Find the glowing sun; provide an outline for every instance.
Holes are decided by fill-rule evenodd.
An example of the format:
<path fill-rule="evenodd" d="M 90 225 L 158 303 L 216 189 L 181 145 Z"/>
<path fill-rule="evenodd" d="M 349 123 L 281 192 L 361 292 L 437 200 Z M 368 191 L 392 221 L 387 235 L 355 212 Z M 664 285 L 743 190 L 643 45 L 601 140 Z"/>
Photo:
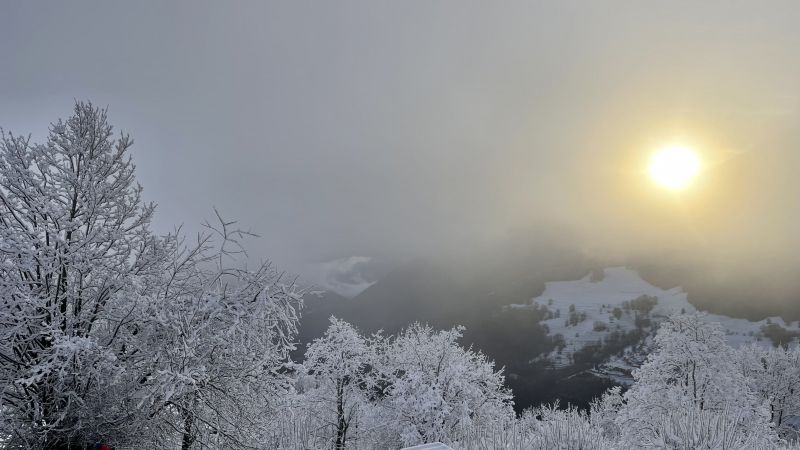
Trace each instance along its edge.
<path fill-rule="evenodd" d="M 652 180 L 660 186 L 671 191 L 678 191 L 687 188 L 698 175 L 701 169 L 701 164 L 700 159 L 697 153 L 689 147 L 679 146 L 670 146 L 662 149 L 655 153 L 650 160 L 649 173 Z"/>

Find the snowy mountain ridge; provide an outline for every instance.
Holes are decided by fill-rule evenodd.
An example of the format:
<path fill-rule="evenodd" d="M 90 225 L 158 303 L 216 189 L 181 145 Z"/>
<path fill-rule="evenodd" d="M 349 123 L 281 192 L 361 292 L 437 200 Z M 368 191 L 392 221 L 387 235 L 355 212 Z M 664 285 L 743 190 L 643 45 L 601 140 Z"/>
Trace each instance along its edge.
<path fill-rule="evenodd" d="M 689 302 L 687 293 L 680 287 L 661 289 L 643 280 L 637 271 L 626 267 L 611 267 L 603 270 L 601 276 L 590 274 L 578 280 L 548 282 L 543 293 L 526 304 L 513 304 L 509 308 L 546 308 L 545 319 L 541 322 L 558 344 L 556 350 L 542 358 L 557 368 L 564 367 L 579 361 L 593 361 L 601 374 L 625 383 L 631 369 L 638 366 L 647 357 L 649 343 L 658 323 L 673 313 L 693 312 L 697 309 Z M 777 340 L 794 345 L 800 333 L 800 323 L 788 324 L 780 317 L 772 317 L 757 321 L 753 321 L 709 313 L 707 317 L 710 322 L 719 322 L 725 331 L 728 343 L 734 347 L 754 343 L 767 347 Z"/>

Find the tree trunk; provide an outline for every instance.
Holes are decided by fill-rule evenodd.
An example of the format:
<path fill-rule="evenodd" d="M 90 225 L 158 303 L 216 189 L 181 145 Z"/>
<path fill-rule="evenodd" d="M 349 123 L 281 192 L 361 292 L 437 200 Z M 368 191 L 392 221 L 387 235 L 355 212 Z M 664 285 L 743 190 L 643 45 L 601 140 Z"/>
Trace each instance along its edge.
<path fill-rule="evenodd" d="M 190 450 L 194 440 L 193 433 L 193 424 L 194 420 L 193 415 L 190 411 L 184 411 L 184 424 L 181 450 Z"/>
<path fill-rule="evenodd" d="M 348 425 L 344 411 L 344 401 L 343 397 L 344 393 L 344 384 L 341 380 L 337 382 L 337 432 L 335 446 L 335 450 L 345 450 Z"/>

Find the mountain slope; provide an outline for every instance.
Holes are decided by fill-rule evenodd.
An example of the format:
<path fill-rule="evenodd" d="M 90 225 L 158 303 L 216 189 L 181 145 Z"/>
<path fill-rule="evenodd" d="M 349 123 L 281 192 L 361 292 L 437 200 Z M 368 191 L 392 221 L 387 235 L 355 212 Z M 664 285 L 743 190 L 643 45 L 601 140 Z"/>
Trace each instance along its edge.
<path fill-rule="evenodd" d="M 598 269 L 578 253 L 540 246 L 486 254 L 475 254 L 453 261 L 414 261 L 393 270 L 354 299 L 348 299 L 332 294 L 307 301 L 301 324 L 301 344 L 307 343 L 324 333 L 331 315 L 344 319 L 366 333 L 381 329 L 391 334 L 417 320 L 439 328 L 466 325 L 463 343 L 480 349 L 505 370 L 518 409 L 555 400 L 583 405 L 613 384 L 624 384 L 630 380 L 630 371 L 644 360 L 649 350 L 650 337 L 659 321 L 671 313 L 695 311 L 694 297 L 665 279 L 657 285 L 649 278 L 643 279 L 637 270 L 621 267 Z M 720 322 L 728 332 L 728 340 L 735 346 L 755 342 L 766 346 L 795 339 L 800 330 L 797 324 L 789 325 L 777 317 L 753 321 L 709 313 L 709 319 Z M 300 355 L 304 349 L 302 344 L 296 354 Z M 702 310 L 709 300 L 699 305 Z"/>
<path fill-rule="evenodd" d="M 545 309 L 545 319 L 541 323 L 546 327 L 548 335 L 557 342 L 557 349 L 538 360 L 551 362 L 556 369 L 579 363 L 591 363 L 603 366 L 606 371 L 616 373 L 614 369 L 629 369 L 646 357 L 648 340 L 659 322 L 672 314 L 697 311 L 689 301 L 687 294 L 680 287 L 661 289 L 643 280 L 635 270 L 622 267 L 605 268 L 601 274 L 588 275 L 578 280 L 547 283 L 543 293 L 526 304 L 510 305 L 510 309 Z M 753 321 L 716 314 L 707 314 L 708 321 L 721 323 L 730 344 L 735 347 L 751 343 L 766 346 L 782 343 L 795 343 L 800 333 L 800 324 L 787 324 L 780 316 Z"/>

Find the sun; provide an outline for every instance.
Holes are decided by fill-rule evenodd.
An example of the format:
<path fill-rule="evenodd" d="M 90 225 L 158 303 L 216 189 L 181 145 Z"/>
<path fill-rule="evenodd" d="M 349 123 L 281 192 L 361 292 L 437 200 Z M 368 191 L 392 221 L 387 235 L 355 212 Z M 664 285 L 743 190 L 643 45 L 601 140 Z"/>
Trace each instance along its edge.
<path fill-rule="evenodd" d="M 686 189 L 698 175 L 701 170 L 701 162 L 697 153 L 689 147 L 683 146 L 670 146 L 661 149 L 652 156 L 649 167 L 649 173 L 652 180 L 660 186 L 671 191 L 678 191 Z"/>

